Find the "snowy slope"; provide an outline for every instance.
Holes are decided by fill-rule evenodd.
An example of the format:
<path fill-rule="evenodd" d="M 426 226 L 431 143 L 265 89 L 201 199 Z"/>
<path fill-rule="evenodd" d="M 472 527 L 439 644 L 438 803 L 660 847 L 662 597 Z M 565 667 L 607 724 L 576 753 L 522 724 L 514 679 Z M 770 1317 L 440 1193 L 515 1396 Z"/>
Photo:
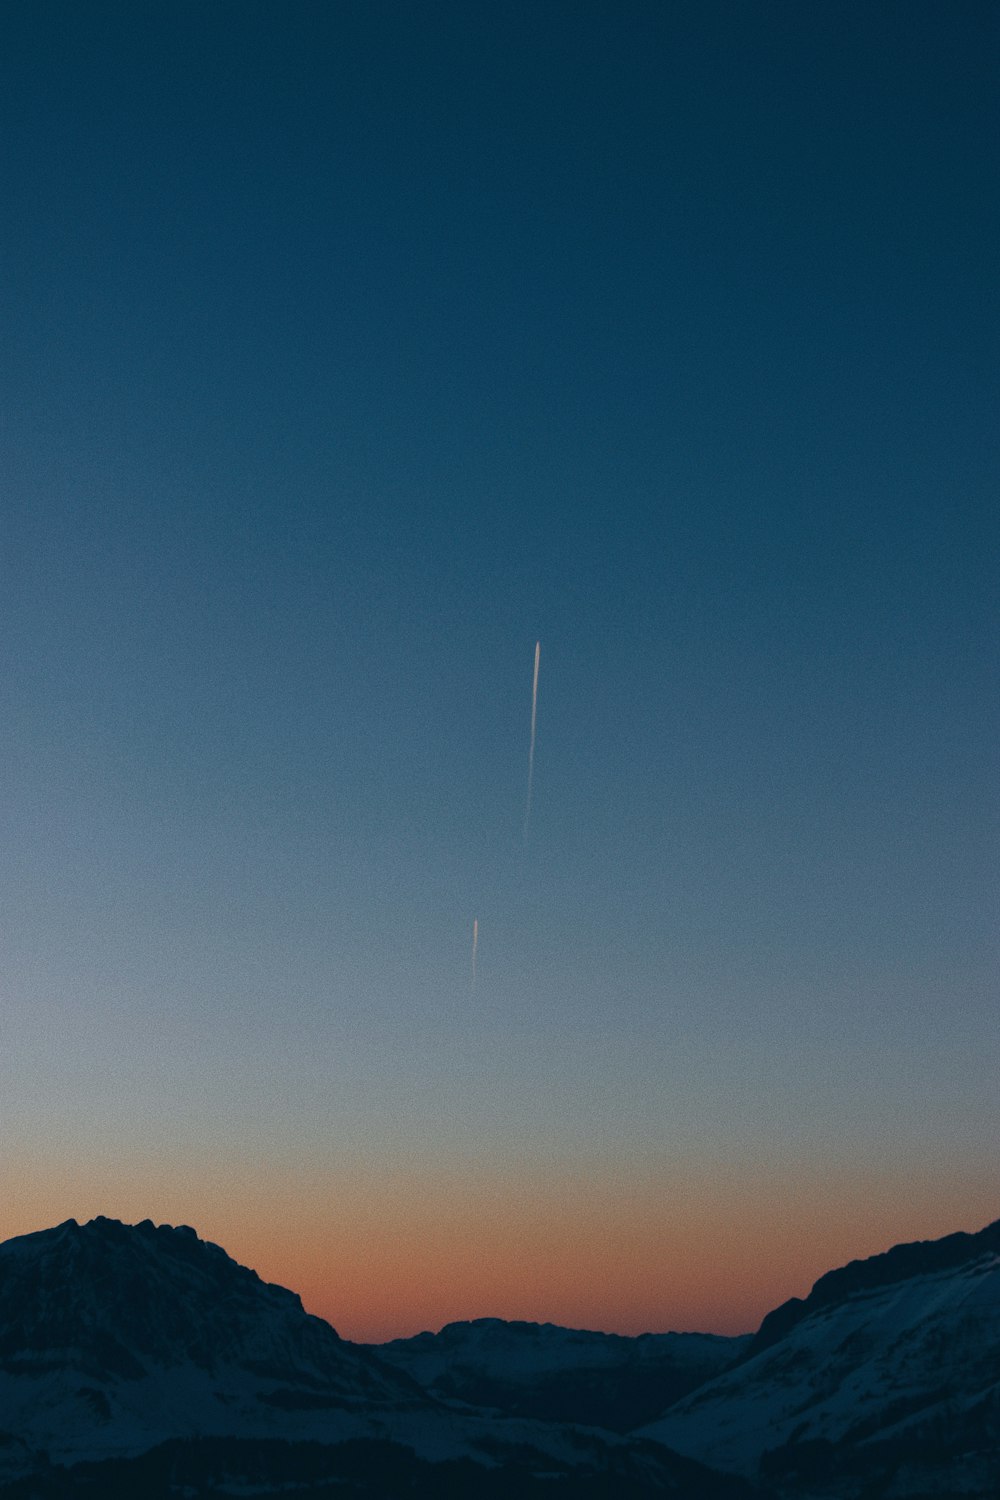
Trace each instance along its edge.
<path fill-rule="evenodd" d="M 294 1293 L 266 1283 L 190 1230 L 144 1223 L 132 1228 L 101 1217 L 82 1227 L 71 1220 L 56 1228 L 0 1244 L 0 1425 L 59 1461 L 133 1453 L 172 1436 L 250 1433 L 317 1436 L 317 1428 L 350 1434 L 369 1430 L 373 1414 L 422 1411 L 428 1402 L 413 1385 L 363 1351 L 343 1342 L 324 1321 L 306 1315 Z"/>
<path fill-rule="evenodd" d="M 519 1415 L 593 1423 L 621 1431 L 631 1430 L 733 1363 L 747 1348 L 751 1339 L 698 1334 L 647 1334 L 634 1338 L 525 1322 L 482 1319 L 449 1324 L 436 1334 L 426 1333 L 375 1347 L 381 1358 L 413 1376 L 423 1387 L 438 1396 Z"/>
<path fill-rule="evenodd" d="M 1000 1495 L 1000 1221 L 976 1235 L 956 1235 L 935 1243 L 904 1246 L 829 1274 L 818 1282 L 807 1300 L 787 1303 L 766 1319 L 745 1361 L 678 1403 L 642 1432 L 710 1465 L 769 1480 L 812 1495 L 860 1495 L 863 1483 L 878 1495 Z"/>

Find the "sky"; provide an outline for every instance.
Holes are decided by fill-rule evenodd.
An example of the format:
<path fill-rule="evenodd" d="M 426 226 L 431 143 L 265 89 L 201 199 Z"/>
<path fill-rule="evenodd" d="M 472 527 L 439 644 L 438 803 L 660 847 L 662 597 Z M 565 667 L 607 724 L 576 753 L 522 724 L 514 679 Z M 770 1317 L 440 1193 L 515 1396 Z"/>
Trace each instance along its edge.
<path fill-rule="evenodd" d="M 37 4 L 7 9 L 0 39 L 0 333 L 0 1238 L 94 1215 L 190 1224 L 357 1339 L 379 1340 L 474 1316 L 517 1317 L 626 1332 L 675 1328 L 740 1333 L 835 1264 L 908 1240 L 978 1228 L 997 1217 L 997 941 L 998 149 L 1000 14 L 991 1 L 755 0 L 325 0 Z M 531 815 L 525 830 L 535 642 L 540 651 Z"/>

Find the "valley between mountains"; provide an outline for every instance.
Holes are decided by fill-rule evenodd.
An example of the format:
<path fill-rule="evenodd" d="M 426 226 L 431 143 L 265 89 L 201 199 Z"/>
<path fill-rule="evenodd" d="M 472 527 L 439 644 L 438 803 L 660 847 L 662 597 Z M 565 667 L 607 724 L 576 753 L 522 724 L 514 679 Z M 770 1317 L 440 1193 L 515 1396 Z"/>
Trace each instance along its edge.
<path fill-rule="evenodd" d="M 0 1244 L 0 1497 L 4 1500 L 260 1497 L 479 1497 L 713 1500 L 994 1500 L 1000 1493 L 1000 1220 L 977 1233 L 902 1246 L 827 1273 L 804 1300 L 794 1299 L 771 1312 L 755 1334 L 735 1339 L 696 1333 L 648 1334 L 635 1338 L 485 1318 L 377 1346 L 353 1345 L 304 1309 L 294 1292 L 268 1284 L 189 1228 L 98 1219 L 82 1225 L 72 1221 Z"/>

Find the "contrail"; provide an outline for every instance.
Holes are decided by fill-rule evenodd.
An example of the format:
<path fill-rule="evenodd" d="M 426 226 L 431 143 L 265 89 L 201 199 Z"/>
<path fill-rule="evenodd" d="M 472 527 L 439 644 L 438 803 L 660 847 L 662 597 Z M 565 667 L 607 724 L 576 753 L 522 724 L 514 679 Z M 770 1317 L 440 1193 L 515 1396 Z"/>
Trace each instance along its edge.
<path fill-rule="evenodd" d="M 476 972 L 478 937 L 478 918 L 474 918 L 473 927 L 472 947 L 471 970 L 471 987 L 474 992 L 476 983 Z"/>
<path fill-rule="evenodd" d="M 527 798 L 524 828 L 525 839 L 527 838 L 531 812 L 533 775 L 536 729 L 538 684 L 540 653 L 540 641 L 536 641 L 534 656 L 530 741 Z"/>

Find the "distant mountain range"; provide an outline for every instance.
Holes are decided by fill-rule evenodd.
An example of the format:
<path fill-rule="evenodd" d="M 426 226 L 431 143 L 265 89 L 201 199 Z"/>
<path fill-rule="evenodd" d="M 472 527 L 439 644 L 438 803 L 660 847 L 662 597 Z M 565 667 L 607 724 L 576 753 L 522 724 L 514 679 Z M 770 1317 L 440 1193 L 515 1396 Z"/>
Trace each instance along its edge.
<path fill-rule="evenodd" d="M 285 1288 L 268 1285 L 189 1229 L 96 1219 L 82 1226 L 74 1221 L 0 1244 L 0 1497 L 4 1500 L 127 1500 L 252 1496 L 501 1500 L 551 1496 L 575 1500 L 750 1500 L 765 1496 L 802 1500 L 996 1500 L 1000 1493 L 1000 1222 L 976 1234 L 902 1247 L 824 1275 L 804 1301 L 794 1300 L 769 1314 L 756 1335 L 736 1340 L 679 1332 L 630 1338 L 486 1318 L 373 1348 L 347 1343 Z"/>
<path fill-rule="evenodd" d="M 624 1434 L 657 1417 L 675 1402 L 733 1364 L 751 1343 L 751 1336 L 735 1338 L 693 1333 L 646 1334 L 635 1338 L 561 1328 L 556 1325 L 483 1319 L 449 1324 L 437 1334 L 426 1333 L 377 1346 L 377 1354 L 437 1397 L 497 1410 L 508 1416 L 526 1416 L 548 1421 L 595 1424 Z"/>

